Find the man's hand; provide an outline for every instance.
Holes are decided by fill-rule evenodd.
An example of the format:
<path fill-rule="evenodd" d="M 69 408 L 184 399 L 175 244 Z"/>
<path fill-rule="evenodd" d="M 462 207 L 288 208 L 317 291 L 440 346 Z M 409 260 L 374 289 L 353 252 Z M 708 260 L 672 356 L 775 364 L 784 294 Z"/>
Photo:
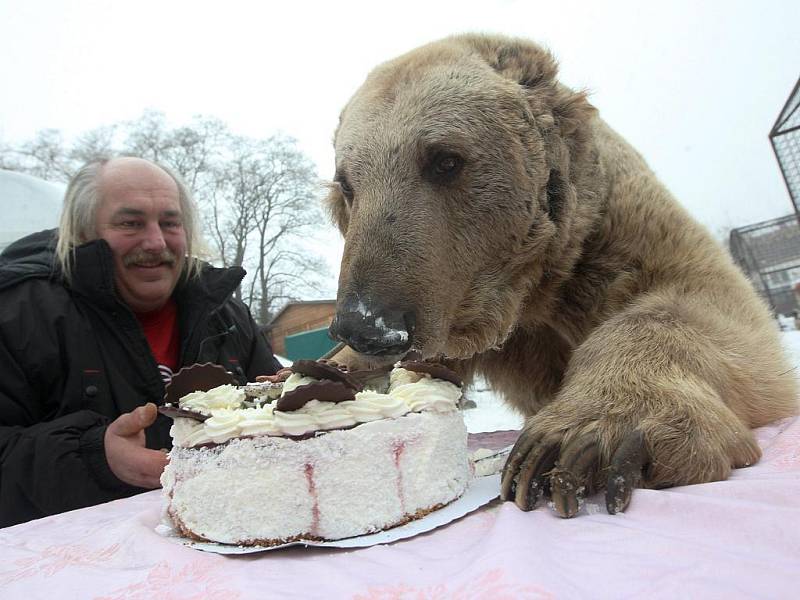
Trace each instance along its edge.
<path fill-rule="evenodd" d="M 161 487 L 160 476 L 168 461 L 164 452 L 145 448 L 145 428 L 153 424 L 157 416 L 156 404 L 149 403 L 129 413 L 122 414 L 107 427 L 104 440 L 106 459 L 113 473 L 121 480 L 133 486 L 153 489 Z"/>
<path fill-rule="evenodd" d="M 276 374 L 272 375 L 262 375 L 256 376 L 256 382 L 265 382 L 276 383 L 283 382 L 293 373 L 290 367 L 286 367 L 279 370 Z"/>

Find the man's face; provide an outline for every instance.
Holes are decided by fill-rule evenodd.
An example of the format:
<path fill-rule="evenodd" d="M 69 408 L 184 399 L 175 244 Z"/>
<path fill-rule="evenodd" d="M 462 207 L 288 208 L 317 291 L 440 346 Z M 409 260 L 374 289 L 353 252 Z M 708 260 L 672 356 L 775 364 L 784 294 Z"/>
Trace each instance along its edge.
<path fill-rule="evenodd" d="M 113 253 L 116 289 L 121 298 L 135 312 L 148 312 L 162 307 L 171 295 L 181 274 L 186 250 L 186 234 L 184 230 L 177 186 L 170 176 L 154 165 L 144 160 L 132 158 L 120 158 L 107 163 L 98 176 L 99 205 L 96 212 L 96 235 L 108 243 Z"/>

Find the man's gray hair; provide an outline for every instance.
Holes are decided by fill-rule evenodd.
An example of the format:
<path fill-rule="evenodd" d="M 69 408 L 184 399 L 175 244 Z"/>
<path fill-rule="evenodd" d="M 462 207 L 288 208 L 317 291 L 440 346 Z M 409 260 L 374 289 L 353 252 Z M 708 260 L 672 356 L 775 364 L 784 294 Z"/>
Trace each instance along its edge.
<path fill-rule="evenodd" d="M 56 259 L 66 280 L 71 281 L 75 264 L 75 248 L 83 243 L 97 238 L 96 225 L 96 215 L 100 200 L 98 186 L 99 175 L 104 166 L 112 160 L 109 156 L 91 161 L 83 166 L 71 179 L 66 190 L 59 225 L 59 232 L 56 250 Z M 188 278 L 197 275 L 201 268 L 202 262 L 194 255 L 194 251 L 202 247 L 202 241 L 196 208 L 191 192 L 178 174 L 168 167 L 155 161 L 149 161 L 169 175 L 177 185 L 183 225 L 186 235 L 186 249 L 187 255 L 184 276 Z"/>

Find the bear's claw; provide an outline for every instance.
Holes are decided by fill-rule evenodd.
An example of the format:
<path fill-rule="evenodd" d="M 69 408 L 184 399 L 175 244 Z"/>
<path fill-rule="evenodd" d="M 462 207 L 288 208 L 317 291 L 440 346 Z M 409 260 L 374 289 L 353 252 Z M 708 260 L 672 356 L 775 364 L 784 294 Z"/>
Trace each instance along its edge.
<path fill-rule="evenodd" d="M 541 497 L 550 497 L 555 511 L 562 517 L 571 518 L 579 512 L 583 499 L 595 491 L 600 463 L 600 448 L 597 436 L 593 431 L 577 437 L 562 447 L 562 435 L 536 436 L 521 435 L 512 450 L 503 471 L 501 487 L 501 500 L 513 500 L 520 509 L 526 511 L 533 510 Z M 615 452 L 607 469 L 606 488 L 606 507 L 609 515 L 624 511 L 629 504 L 632 492 L 640 484 L 643 470 L 649 458 L 643 434 L 637 430 L 628 435 Z"/>
<path fill-rule="evenodd" d="M 534 509 L 540 497 L 549 495 L 549 474 L 553 469 L 560 450 L 560 436 L 547 436 L 540 439 L 522 435 L 517 441 L 509 456 L 503 472 L 501 487 L 501 497 L 504 501 L 513 499 L 515 503 L 521 510 L 526 511 Z"/>
<path fill-rule="evenodd" d="M 633 489 L 639 486 L 643 471 L 649 459 L 646 445 L 642 431 L 636 430 L 627 436 L 616 451 L 613 457 L 609 468 L 606 489 L 606 507 L 609 514 L 615 514 L 623 511 L 628 507 Z"/>
<path fill-rule="evenodd" d="M 564 448 L 557 463 L 557 467 L 551 475 L 551 490 L 553 506 L 560 516 L 567 518 L 574 516 L 579 510 L 584 497 L 592 493 L 599 462 L 599 447 L 597 437 L 593 432 L 584 434 L 575 439 Z"/>

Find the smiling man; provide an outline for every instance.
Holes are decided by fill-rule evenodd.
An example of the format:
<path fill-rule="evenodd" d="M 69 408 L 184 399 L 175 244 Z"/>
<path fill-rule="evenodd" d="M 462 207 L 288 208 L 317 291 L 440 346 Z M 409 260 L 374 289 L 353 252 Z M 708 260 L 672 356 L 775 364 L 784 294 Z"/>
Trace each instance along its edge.
<path fill-rule="evenodd" d="M 243 381 L 274 373 L 280 367 L 246 307 L 231 296 L 245 274 L 241 268 L 213 268 L 193 256 L 199 237 L 194 204 L 187 186 L 167 168 L 136 157 L 96 160 L 81 169 L 67 187 L 59 230 L 39 232 L 13 243 L 0 257 L 0 527 L 127 496 L 156 487 L 167 459 L 162 449 L 170 447 L 169 421 L 155 410 L 164 397 L 164 386 L 179 367 L 199 362 L 219 363 Z"/>
<path fill-rule="evenodd" d="M 105 240 L 111 248 L 114 259 L 115 281 L 118 295 L 135 312 L 142 313 L 160 309 L 169 300 L 181 274 L 187 243 L 187 233 L 184 227 L 178 184 L 162 169 L 144 160 L 133 158 L 122 158 L 105 165 L 98 175 L 98 194 L 105 200 L 98 207 L 96 217 L 96 236 Z"/>

